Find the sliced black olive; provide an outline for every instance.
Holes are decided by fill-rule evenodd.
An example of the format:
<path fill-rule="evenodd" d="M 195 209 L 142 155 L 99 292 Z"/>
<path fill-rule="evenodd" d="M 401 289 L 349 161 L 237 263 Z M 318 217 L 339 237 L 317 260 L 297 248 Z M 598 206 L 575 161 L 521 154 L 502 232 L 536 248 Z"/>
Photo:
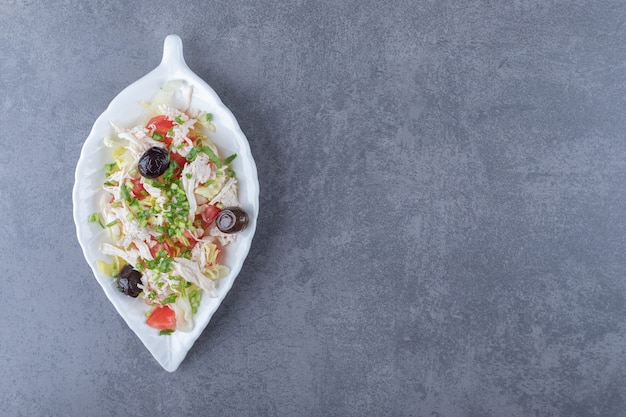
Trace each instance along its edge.
<path fill-rule="evenodd" d="M 155 178 L 163 174 L 169 166 L 170 160 L 168 151 L 159 147 L 152 147 L 143 154 L 139 160 L 138 164 L 138 168 L 141 175 L 146 178 Z"/>
<path fill-rule="evenodd" d="M 215 221 L 218 229 L 224 233 L 235 233 L 244 230 L 249 222 L 249 218 L 245 211 L 238 207 L 226 207 L 221 210 Z"/>
<path fill-rule="evenodd" d="M 119 273 L 116 283 L 120 291 L 129 296 L 134 298 L 138 296 L 143 290 L 137 286 L 141 284 L 141 280 L 142 274 L 138 271 L 134 269 L 131 265 L 127 264 L 126 263 Z"/>

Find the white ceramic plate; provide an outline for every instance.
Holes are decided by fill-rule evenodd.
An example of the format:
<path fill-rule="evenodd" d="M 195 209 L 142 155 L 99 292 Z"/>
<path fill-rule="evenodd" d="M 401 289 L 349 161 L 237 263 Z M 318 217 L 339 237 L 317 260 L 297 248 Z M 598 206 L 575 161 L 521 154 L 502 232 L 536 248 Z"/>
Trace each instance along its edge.
<path fill-rule="evenodd" d="M 165 38 L 163 56 L 159 66 L 148 74 L 126 88 L 116 96 L 105 111 L 96 121 L 84 145 L 76 168 L 73 192 L 73 213 L 78 239 L 86 259 L 101 287 L 118 312 L 164 369 L 171 372 L 176 370 L 195 341 L 204 329 L 232 286 L 248 253 L 255 231 L 259 205 L 259 186 L 255 164 L 247 141 L 232 113 L 227 109 L 213 89 L 188 68 L 184 60 L 181 39 L 174 34 Z M 103 146 L 103 138 L 113 132 L 110 122 L 122 127 L 134 127 L 145 111 L 140 102 L 149 102 L 164 83 L 174 79 L 180 79 L 193 86 L 193 94 L 190 108 L 211 112 L 216 130 L 210 137 L 223 155 L 238 154 L 232 164 L 240 184 L 239 195 L 242 208 L 249 214 L 250 223 L 244 231 L 239 233 L 236 241 L 225 248 L 224 264 L 230 268 L 230 274 L 219 281 L 215 299 L 204 294 L 198 311 L 194 318 L 194 329 L 187 333 L 178 331 L 169 336 L 159 336 L 159 331 L 146 325 L 145 313 L 149 308 L 142 300 L 128 297 L 117 290 L 113 279 L 100 273 L 95 265 L 97 260 L 111 260 L 99 252 L 100 242 L 110 241 L 108 233 L 97 224 L 88 222 L 89 215 L 101 211 L 101 203 L 105 193 L 101 188 L 104 178 L 104 164 L 112 161 L 111 149 Z"/>

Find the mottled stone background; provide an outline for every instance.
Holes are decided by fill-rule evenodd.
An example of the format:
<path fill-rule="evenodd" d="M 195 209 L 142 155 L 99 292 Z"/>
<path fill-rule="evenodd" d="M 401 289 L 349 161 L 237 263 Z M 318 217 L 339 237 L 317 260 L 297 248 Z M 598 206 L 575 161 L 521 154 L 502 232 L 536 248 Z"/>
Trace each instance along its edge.
<path fill-rule="evenodd" d="M 430 416 L 624 416 L 626 409 L 626 5 L 624 1 L 554 0 L 476 1 L 238 1 L 190 2 L 62 1 L 0 1 L 0 414 L 10 416 Z M 250 256 L 230 293 L 177 372 L 165 373 L 113 309 L 91 274 L 75 238 L 71 198 L 75 166 L 90 126 L 118 92 L 159 64 L 163 39 L 172 32 L 182 36 L 188 65 L 213 87 L 237 117 L 251 144 L 261 185 L 261 214 Z"/>

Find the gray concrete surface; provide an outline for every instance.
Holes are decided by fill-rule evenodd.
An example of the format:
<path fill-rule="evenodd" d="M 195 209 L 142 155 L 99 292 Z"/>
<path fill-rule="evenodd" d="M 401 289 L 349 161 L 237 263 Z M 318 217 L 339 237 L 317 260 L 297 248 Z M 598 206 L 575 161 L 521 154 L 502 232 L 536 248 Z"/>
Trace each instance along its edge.
<path fill-rule="evenodd" d="M 0 296 L 0 416 L 478 416 L 624 416 L 626 411 L 626 5 L 621 1 L 409 1 L 181 2 L 69 1 L 48 2 L 0 0 Z M 237 117 L 251 144 L 260 175 L 262 212 L 252 251 L 232 291 L 177 372 L 165 373 L 114 310 L 91 275 L 77 242 L 71 213 L 74 167 L 92 123 L 121 89 L 159 64 L 163 38 L 173 32 L 183 37 L 188 65 L 211 84 Z"/>

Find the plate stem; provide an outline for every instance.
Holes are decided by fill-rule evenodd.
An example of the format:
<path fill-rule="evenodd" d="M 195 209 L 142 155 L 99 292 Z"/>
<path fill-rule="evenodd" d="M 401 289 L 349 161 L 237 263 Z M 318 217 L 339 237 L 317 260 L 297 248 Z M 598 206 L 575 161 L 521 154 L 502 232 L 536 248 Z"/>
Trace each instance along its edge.
<path fill-rule="evenodd" d="M 164 41 L 163 56 L 161 61 L 160 66 L 174 67 L 177 66 L 187 67 L 184 59 L 182 39 L 177 35 L 171 34 L 166 37 Z"/>

